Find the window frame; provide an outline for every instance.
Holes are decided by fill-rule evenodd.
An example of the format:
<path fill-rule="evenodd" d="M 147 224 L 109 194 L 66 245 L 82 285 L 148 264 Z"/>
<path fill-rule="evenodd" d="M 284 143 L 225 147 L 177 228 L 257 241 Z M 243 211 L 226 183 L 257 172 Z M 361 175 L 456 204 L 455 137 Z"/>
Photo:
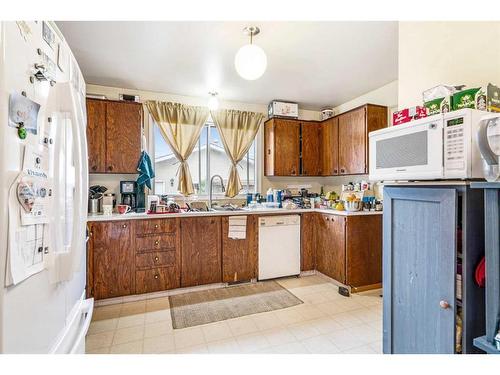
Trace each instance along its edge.
<path fill-rule="evenodd" d="M 179 192 L 167 194 L 170 196 L 177 197 L 183 197 L 186 199 L 209 199 L 208 186 L 211 177 L 210 170 L 210 155 L 211 129 L 217 127 L 210 116 L 207 121 L 203 126 L 207 128 L 206 147 L 206 151 L 205 159 L 207 175 L 205 184 L 207 191 L 199 194 L 195 193 L 189 196 L 185 197 Z M 259 152 L 261 148 L 261 136 L 262 126 L 257 133 L 253 141 L 254 153 L 254 187 L 252 194 L 260 191 L 261 176 L 260 172 L 262 168 L 260 161 Z M 250 179 L 250 165 L 249 150 L 242 161 L 246 160 L 247 173 L 246 178 L 247 183 L 243 185 L 242 192 L 232 198 L 227 197 L 224 193 L 213 193 L 213 198 L 224 199 L 233 199 L 238 200 L 245 199 L 248 190 Z M 156 125 L 154 119 L 149 115 L 148 133 L 149 145 L 148 149 L 153 161 L 153 168 L 156 172 L 155 151 L 154 126 Z M 202 153 L 198 152 L 198 178 L 201 189 L 202 179 Z M 156 194 L 156 178 L 153 178 L 153 189 L 152 194 Z M 200 136 L 197 142 L 200 149 L 202 145 Z"/>

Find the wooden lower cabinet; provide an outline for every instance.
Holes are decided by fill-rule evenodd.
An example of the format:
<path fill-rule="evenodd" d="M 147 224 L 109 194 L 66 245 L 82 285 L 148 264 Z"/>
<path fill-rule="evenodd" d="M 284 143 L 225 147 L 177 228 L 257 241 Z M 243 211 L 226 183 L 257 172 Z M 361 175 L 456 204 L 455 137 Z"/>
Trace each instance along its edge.
<path fill-rule="evenodd" d="M 100 299 L 224 282 L 230 283 L 248 281 L 256 278 L 258 273 L 258 215 L 247 215 L 247 231 L 245 239 L 232 239 L 228 238 L 229 216 L 190 217 L 98 222 L 89 223 L 90 239 L 88 243 L 87 288 L 88 295 Z M 347 286 L 359 288 L 381 283 L 382 215 L 343 216 L 310 212 L 301 214 L 301 271 L 316 270 Z"/>
<path fill-rule="evenodd" d="M 319 219 L 318 232 L 317 261 L 317 269 L 322 273 L 344 284 L 345 284 L 345 222 L 346 218 L 342 216 L 321 214 Z"/>
<path fill-rule="evenodd" d="M 316 239 L 317 215 L 316 213 L 304 213 L 301 217 L 301 271 L 310 271 L 316 269 L 316 251 L 317 243 Z"/>
<path fill-rule="evenodd" d="M 354 289 L 373 286 L 382 282 L 382 215 L 344 216 L 324 214 L 319 214 L 317 224 L 316 269 L 320 272 L 345 285 Z"/>
<path fill-rule="evenodd" d="M 257 278 L 258 258 L 258 215 L 248 215 L 246 227 L 246 239 L 232 239 L 228 237 L 229 227 L 229 217 L 226 216 L 222 217 L 222 281 L 228 283 L 246 281 Z"/>
<path fill-rule="evenodd" d="M 182 236 L 181 243 L 181 287 L 187 287 L 222 282 L 221 235 L 221 217 L 211 216 L 213 217 L 203 217 L 181 218 L 181 232 Z"/>
<path fill-rule="evenodd" d="M 132 222 L 128 221 L 116 221 L 112 222 L 105 222 L 91 223 L 89 226 L 90 241 L 88 261 L 89 263 L 89 272 L 88 289 L 91 295 L 96 299 L 102 299 L 134 294 L 135 290 L 134 258 L 135 254 L 133 248 L 133 229 Z"/>
<path fill-rule="evenodd" d="M 166 290 L 180 287 L 180 252 L 179 219 L 162 219 L 163 233 L 159 233 L 154 219 L 150 225 L 145 224 L 148 220 L 114 221 L 89 223 L 90 240 L 88 244 L 87 291 L 88 296 L 93 296 L 96 300 L 121 296 Z"/>
<path fill-rule="evenodd" d="M 345 239 L 346 249 L 346 283 L 354 288 L 359 287 L 373 285 L 381 283 L 382 279 L 382 215 L 367 215 L 365 216 L 353 216 L 347 218 L 346 235 Z"/>
<path fill-rule="evenodd" d="M 140 220 L 136 221 L 136 233 L 135 244 L 136 254 L 135 261 L 136 293 L 146 293 L 171 289 L 180 287 L 180 273 L 181 251 L 180 238 L 180 219 L 176 218 L 169 219 Z"/>

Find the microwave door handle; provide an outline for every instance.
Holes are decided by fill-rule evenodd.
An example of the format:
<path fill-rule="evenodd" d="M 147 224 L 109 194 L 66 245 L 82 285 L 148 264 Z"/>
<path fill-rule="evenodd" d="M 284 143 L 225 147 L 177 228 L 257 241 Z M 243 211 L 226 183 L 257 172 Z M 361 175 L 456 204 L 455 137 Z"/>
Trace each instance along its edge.
<path fill-rule="evenodd" d="M 477 133 L 476 138 L 477 136 L 477 141 L 478 147 L 482 156 L 488 165 L 498 165 L 498 160 L 497 155 L 493 151 L 490 146 L 487 137 L 487 130 L 489 121 L 497 119 L 497 121 L 500 120 L 500 117 L 496 117 L 492 118 L 488 117 L 482 119 L 479 124 Z"/>

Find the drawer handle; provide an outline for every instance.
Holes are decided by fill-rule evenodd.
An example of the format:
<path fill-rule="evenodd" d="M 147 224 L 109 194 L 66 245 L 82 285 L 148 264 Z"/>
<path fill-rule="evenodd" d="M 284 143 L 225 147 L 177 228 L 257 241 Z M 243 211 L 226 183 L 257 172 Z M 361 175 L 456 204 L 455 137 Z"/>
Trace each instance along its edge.
<path fill-rule="evenodd" d="M 159 240 L 155 240 L 155 245 L 159 245 Z"/>
<path fill-rule="evenodd" d="M 159 261 L 159 257 L 157 256 L 155 256 L 154 261 L 157 262 Z"/>
<path fill-rule="evenodd" d="M 448 301 L 444 300 L 441 300 L 439 304 L 442 309 L 446 309 L 450 308 L 450 303 L 449 305 Z"/>
<path fill-rule="evenodd" d="M 158 224 L 155 224 L 154 227 L 156 230 L 158 228 Z"/>
<path fill-rule="evenodd" d="M 157 275 L 156 273 L 154 276 L 155 279 L 158 279 L 159 277 L 158 273 Z"/>

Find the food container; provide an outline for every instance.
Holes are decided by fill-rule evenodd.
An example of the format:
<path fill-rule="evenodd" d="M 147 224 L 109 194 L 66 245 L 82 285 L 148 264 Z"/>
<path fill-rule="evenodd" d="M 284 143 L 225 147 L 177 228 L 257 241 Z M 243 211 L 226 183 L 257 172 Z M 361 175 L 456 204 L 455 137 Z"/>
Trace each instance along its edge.
<path fill-rule="evenodd" d="M 429 116 L 437 114 L 450 112 L 452 110 L 453 102 L 453 96 L 447 96 L 438 98 L 424 102 L 424 106 L 427 112 L 428 117 Z"/>
<path fill-rule="evenodd" d="M 362 202 L 360 201 L 344 201 L 343 203 L 346 211 L 354 212 L 356 211 L 360 211 L 362 207 Z"/>
<path fill-rule="evenodd" d="M 393 113 L 393 125 L 398 125 L 406 123 L 410 121 L 426 117 L 427 113 L 426 108 L 421 106 L 414 106 L 416 107 L 407 108 Z"/>
<path fill-rule="evenodd" d="M 268 108 L 268 117 L 270 118 L 277 117 L 298 118 L 299 114 L 298 113 L 298 103 L 280 101 L 278 100 L 274 100 L 269 103 Z"/>
<path fill-rule="evenodd" d="M 500 112 L 500 88 L 490 83 L 481 87 L 473 88 L 460 91 L 453 94 L 452 109 L 457 110 L 465 108 L 469 108 L 492 112 Z"/>

